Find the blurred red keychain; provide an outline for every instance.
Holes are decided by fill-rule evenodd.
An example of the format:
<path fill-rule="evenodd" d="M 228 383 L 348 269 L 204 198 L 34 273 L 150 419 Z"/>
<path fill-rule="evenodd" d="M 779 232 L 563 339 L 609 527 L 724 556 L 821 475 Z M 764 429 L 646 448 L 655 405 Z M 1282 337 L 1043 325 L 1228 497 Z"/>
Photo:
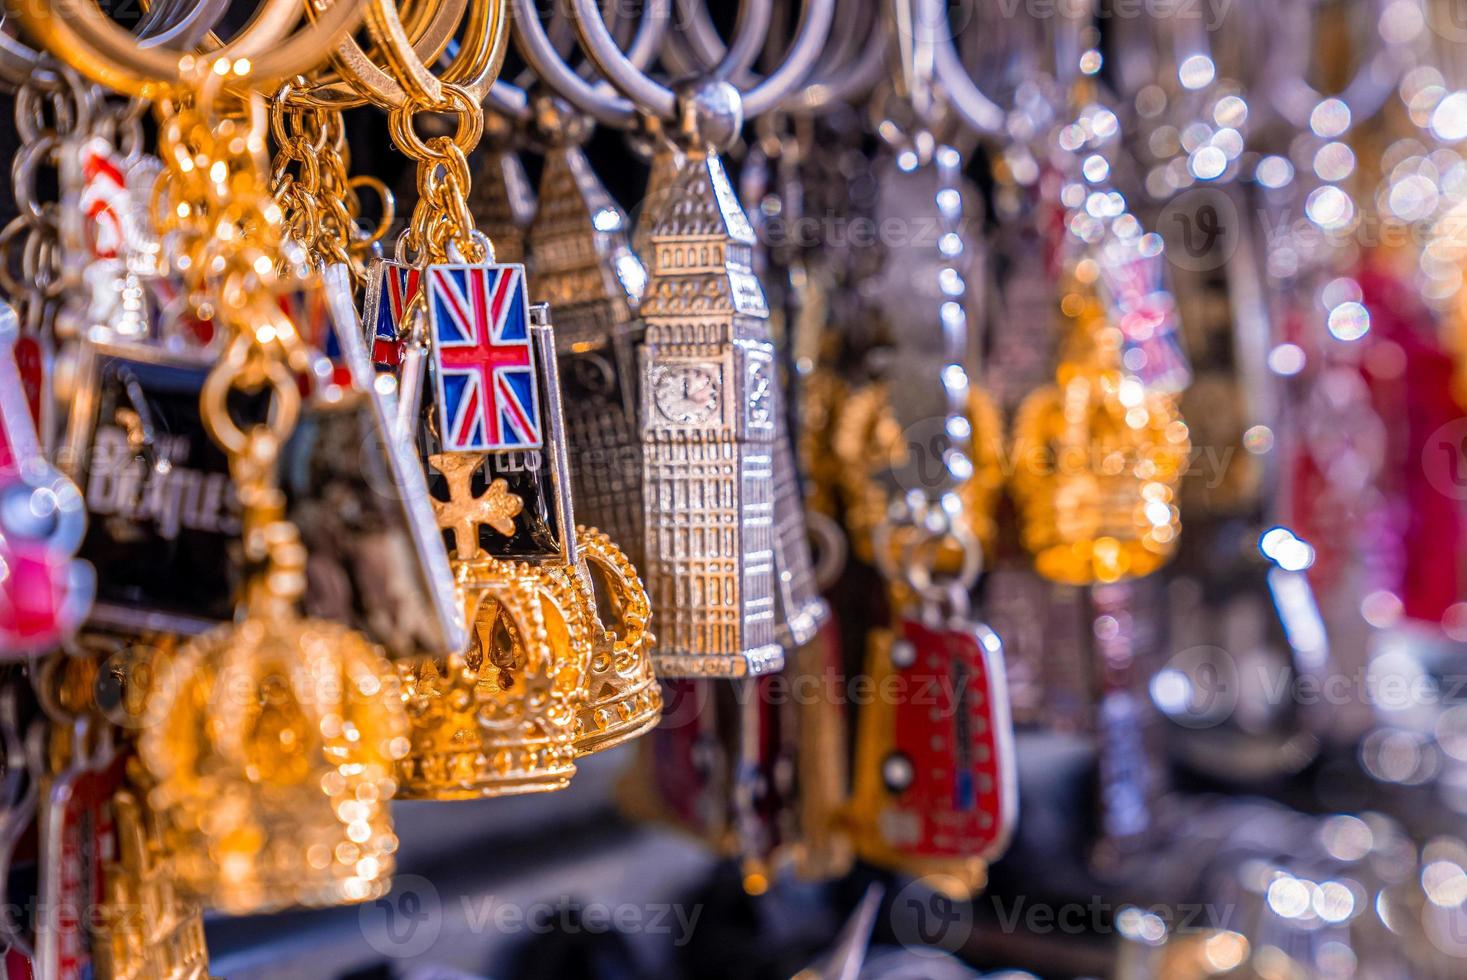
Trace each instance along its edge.
<path fill-rule="evenodd" d="M 47 980 L 81 980 L 95 976 L 93 965 L 95 934 L 104 893 L 104 867 L 115 859 L 117 843 L 110 801 L 121 785 L 125 759 L 106 748 L 90 755 L 83 745 L 86 730 L 80 731 L 73 750 L 80 753 L 70 767 L 52 780 L 41 801 L 41 849 L 40 912 L 48 928 L 37 928 L 36 961 Z"/>
<path fill-rule="evenodd" d="M 77 487 L 47 461 L 41 450 L 17 352 L 21 339 L 15 311 L 0 303 L 0 564 L 7 572 L 0 580 L 0 657 L 27 656 L 56 646 L 81 624 L 90 606 L 96 578 L 90 565 L 74 558 L 85 530 L 85 506 Z"/>
<path fill-rule="evenodd" d="M 933 876 L 933 887 L 965 897 L 985 885 L 988 863 L 1005 849 L 1016 819 L 1017 803 L 1012 731 L 1001 643 L 988 627 L 963 619 L 901 615 L 892 630 L 873 633 L 868 665 L 874 696 L 861 714 L 853 827 L 858 854 L 870 862 L 909 874 Z"/>

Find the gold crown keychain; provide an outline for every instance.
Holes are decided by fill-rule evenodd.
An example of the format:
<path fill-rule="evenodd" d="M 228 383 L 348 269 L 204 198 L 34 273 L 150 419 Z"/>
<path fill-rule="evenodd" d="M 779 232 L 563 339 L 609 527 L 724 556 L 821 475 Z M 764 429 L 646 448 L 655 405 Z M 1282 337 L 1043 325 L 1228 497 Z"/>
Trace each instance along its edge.
<path fill-rule="evenodd" d="M 462 799 L 563 789 L 575 771 L 577 719 L 590 669 L 590 642 L 579 582 L 563 569 L 482 558 L 455 562 L 472 629 L 469 649 L 465 654 L 400 663 L 411 728 L 412 749 L 400 765 L 403 798 Z"/>
<path fill-rule="evenodd" d="M 139 750 L 154 785 L 148 801 L 160 813 L 177 880 L 213 907 L 238 914 L 295 904 L 318 905 L 371 900 L 387 889 L 397 843 L 386 807 L 396 788 L 392 766 L 407 749 L 405 717 L 395 675 L 377 648 L 358 633 L 334 622 L 301 618 L 295 607 L 304 592 L 306 554 L 295 526 L 287 520 L 276 468 L 279 450 L 300 416 L 300 390 L 292 365 L 305 361 L 302 340 L 276 297 L 290 285 L 279 278 L 281 213 L 265 182 L 263 104 L 259 98 L 228 100 L 219 89 L 232 68 L 224 63 L 201 80 L 198 94 L 159 102 L 160 142 L 167 168 L 154 195 L 155 221 L 187 262 L 178 261 L 194 294 L 206 297 L 226 347 L 202 388 L 204 426 L 226 453 L 241 506 L 243 555 L 253 572 L 247 583 L 240 620 L 189 641 L 152 685 Z M 237 392 L 267 399 L 261 422 L 238 422 L 230 407 Z"/>
<path fill-rule="evenodd" d="M 1062 299 L 1061 312 L 1072 325 L 1068 347 L 1056 372 L 1055 384 L 1036 390 L 1021 404 L 1015 429 L 1013 487 L 1022 519 L 1025 546 L 1034 554 L 1037 571 L 1049 579 L 1074 584 L 1105 582 L 1149 574 L 1167 561 L 1175 546 L 1180 529 L 1176 487 L 1189 455 L 1189 434 L 1171 393 L 1155 390 L 1123 366 L 1124 332 L 1110 321 L 1094 285 L 1101 271 L 1095 258 L 1083 258 L 1073 267 L 1071 288 Z"/>
<path fill-rule="evenodd" d="M 610 748 L 649 731 L 661 719 L 661 690 L 651 666 L 650 647 L 656 641 L 647 628 L 652 614 L 648 597 L 633 564 L 608 536 L 593 527 L 577 529 L 581 554 L 596 597 L 605 599 L 597 605 L 597 634 L 589 678 L 589 691 L 577 722 L 577 749 L 584 754 Z M 594 589 L 595 581 L 603 588 Z"/>

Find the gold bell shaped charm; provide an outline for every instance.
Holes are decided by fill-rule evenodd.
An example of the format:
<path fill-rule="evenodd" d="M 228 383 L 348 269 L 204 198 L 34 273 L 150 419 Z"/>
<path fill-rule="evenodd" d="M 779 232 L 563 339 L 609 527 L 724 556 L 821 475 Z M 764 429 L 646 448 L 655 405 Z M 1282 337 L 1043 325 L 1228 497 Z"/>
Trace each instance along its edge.
<path fill-rule="evenodd" d="M 165 839 L 178 883 L 213 908 L 235 915 L 292 905 L 320 906 L 373 900 L 388 891 L 397 843 L 387 806 L 397 786 L 393 767 L 409 748 L 398 680 L 378 649 L 353 630 L 328 621 L 255 617 L 217 630 L 185 644 L 154 685 L 139 751 L 155 784 L 148 801 L 166 817 Z"/>
<path fill-rule="evenodd" d="M 1034 554 L 1037 572 L 1054 581 L 1078 585 L 1143 576 L 1160 568 L 1172 555 L 1180 530 L 1176 488 L 1189 454 L 1189 434 L 1172 394 L 1157 390 L 1122 365 L 1127 339 L 1121 327 L 1111 323 L 1094 286 L 1100 272 L 1097 261 L 1086 258 L 1076 263 L 1070 289 L 1060 304 L 1073 329 L 1053 385 L 1036 390 L 1020 406 L 1015 431 L 1013 486 L 1021 514 L 1025 546 Z"/>

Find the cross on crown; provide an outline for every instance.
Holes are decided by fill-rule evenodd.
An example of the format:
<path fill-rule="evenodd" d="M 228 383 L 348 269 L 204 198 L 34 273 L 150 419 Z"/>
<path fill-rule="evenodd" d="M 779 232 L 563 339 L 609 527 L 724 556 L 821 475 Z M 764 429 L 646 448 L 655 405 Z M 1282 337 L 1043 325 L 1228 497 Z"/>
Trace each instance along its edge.
<path fill-rule="evenodd" d="M 439 527 L 453 531 L 455 556 L 461 560 L 470 560 L 480 555 L 478 528 L 486 524 L 504 537 L 513 535 L 515 528 L 514 519 L 523 509 L 523 502 L 519 496 L 509 491 L 507 482 L 502 478 L 494 479 L 480 496 L 474 496 L 472 489 L 472 478 L 486 457 L 484 453 L 446 453 L 430 455 L 428 462 L 445 477 L 449 491 L 449 501 L 432 500 L 433 508 Z"/>

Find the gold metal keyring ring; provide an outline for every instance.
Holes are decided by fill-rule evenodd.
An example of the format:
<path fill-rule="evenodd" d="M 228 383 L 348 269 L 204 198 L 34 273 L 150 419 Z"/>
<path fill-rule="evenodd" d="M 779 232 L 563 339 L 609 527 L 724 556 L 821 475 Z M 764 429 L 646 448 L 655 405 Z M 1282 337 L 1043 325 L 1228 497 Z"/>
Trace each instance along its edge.
<path fill-rule="evenodd" d="M 507 4 L 500 2 L 469 2 L 458 55 L 439 77 L 428 66 L 437 58 L 423 59 L 404 30 L 394 0 L 370 0 L 364 20 L 374 47 L 371 53 L 380 56 L 385 63 L 384 69 L 354 43 L 344 57 L 345 43 L 333 53 L 333 62 L 360 96 L 389 111 L 413 102 L 441 109 L 456 101 L 447 91 L 447 86 L 458 86 L 477 104 L 482 102 L 499 73 L 507 50 L 508 30 Z M 301 95 L 306 102 L 318 99 L 331 106 L 343 106 L 339 91 L 331 85 Z"/>
<path fill-rule="evenodd" d="M 242 334 L 230 348 L 225 359 L 208 374 L 200 395 L 204 426 L 216 442 L 232 456 L 243 456 L 249 448 L 249 436 L 235 421 L 228 408 L 229 392 L 236 390 L 250 346 L 250 340 Z M 272 392 L 266 424 L 277 441 L 281 441 L 293 431 L 300 414 L 301 398 L 297 381 L 283 360 L 276 358 L 266 364 L 266 383 Z"/>
<path fill-rule="evenodd" d="M 365 187 L 373 191 L 380 199 L 382 206 L 381 216 L 377 225 L 366 239 L 368 244 L 383 240 L 390 231 L 396 216 L 396 204 L 394 196 L 384 181 L 374 176 L 365 174 L 351 177 L 348 181 L 348 187 L 354 190 Z"/>
<path fill-rule="evenodd" d="M 309 84 L 292 93 L 292 102 L 323 108 L 343 109 L 369 103 L 390 108 L 406 100 L 407 92 L 397 80 L 377 66 L 377 62 L 385 59 L 384 51 L 394 37 L 407 45 L 413 53 L 413 60 L 421 66 L 433 65 L 448 47 L 468 10 L 468 0 L 421 0 L 405 7 L 406 14 L 400 19 L 393 0 L 368 0 L 364 21 L 371 44 L 365 50 L 351 34 L 342 39 L 330 55 L 331 68 L 319 71 Z M 317 5 L 313 2 L 306 5 L 306 14 L 315 19 Z M 377 10 L 384 2 L 388 9 Z"/>
<path fill-rule="evenodd" d="M 472 152 L 482 137 L 483 127 L 483 114 L 472 94 L 456 86 L 444 86 L 443 91 L 447 97 L 447 106 L 441 109 L 420 104 L 412 104 L 396 107 L 389 113 L 389 127 L 394 140 L 402 151 L 418 159 L 439 159 L 441 155 L 428 146 L 418 134 L 412 121 L 419 112 L 440 112 L 457 116 L 457 127 L 451 141 L 465 153 Z"/>
<path fill-rule="evenodd" d="M 154 99 L 178 88 L 201 56 L 144 46 L 89 0 L 29 0 L 13 7 L 23 24 L 47 49 L 95 82 L 124 94 Z M 301 19 L 297 0 L 264 0 L 264 5 L 242 34 L 205 57 L 207 61 L 230 66 L 230 86 L 242 84 L 262 90 L 275 82 L 310 71 L 323 60 L 321 56 L 358 25 L 364 12 L 360 0 L 338 0 L 318 19 L 282 42 L 280 37 Z"/>

